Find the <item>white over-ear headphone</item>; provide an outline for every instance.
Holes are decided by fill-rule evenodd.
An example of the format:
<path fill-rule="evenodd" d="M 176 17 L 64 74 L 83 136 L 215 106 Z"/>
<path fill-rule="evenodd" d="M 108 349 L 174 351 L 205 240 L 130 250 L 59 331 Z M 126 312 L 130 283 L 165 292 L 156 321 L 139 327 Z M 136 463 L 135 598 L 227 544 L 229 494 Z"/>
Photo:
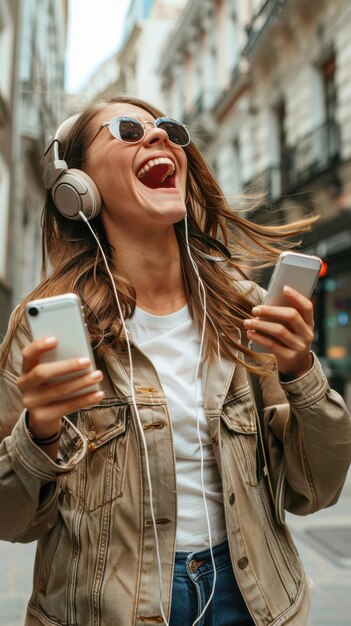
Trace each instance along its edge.
<path fill-rule="evenodd" d="M 74 115 L 63 122 L 58 129 L 53 137 L 50 138 L 44 154 L 44 184 L 46 189 L 50 191 L 57 210 L 68 219 L 77 220 L 81 220 L 80 212 L 82 212 L 89 221 L 94 218 L 99 214 L 101 207 L 101 197 L 98 189 L 93 180 L 84 172 L 78 169 L 68 169 L 66 161 L 60 159 L 59 154 L 59 148 L 61 143 L 65 139 L 79 117 L 79 115 Z"/>

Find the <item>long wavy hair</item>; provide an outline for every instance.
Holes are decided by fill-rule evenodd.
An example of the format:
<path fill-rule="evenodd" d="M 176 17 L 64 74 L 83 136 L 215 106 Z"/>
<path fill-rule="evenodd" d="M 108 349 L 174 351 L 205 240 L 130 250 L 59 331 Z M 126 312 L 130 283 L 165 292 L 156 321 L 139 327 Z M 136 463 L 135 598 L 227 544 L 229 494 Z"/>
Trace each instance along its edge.
<path fill-rule="evenodd" d="M 221 354 L 243 364 L 243 355 L 254 355 L 240 339 L 238 330 L 244 332 L 243 320 L 251 316 L 252 301 L 239 284 L 238 279 L 247 277 L 247 272 L 274 264 L 283 247 L 294 247 L 297 236 L 310 229 L 317 218 L 311 217 L 289 224 L 270 226 L 255 223 L 231 208 L 215 178 L 195 145 L 191 143 L 184 148 L 188 162 L 186 203 L 190 242 L 193 256 L 206 290 L 208 317 L 206 339 L 206 357 L 211 358 L 217 351 L 219 342 Z M 21 303 L 12 317 L 11 326 L 2 347 L 0 366 L 4 368 L 19 324 L 24 324 L 24 307 L 30 300 L 70 292 L 78 294 L 84 306 L 86 319 L 93 347 L 100 358 L 112 351 L 119 351 L 124 342 L 123 331 L 111 285 L 100 251 L 93 236 L 84 223 L 67 219 L 56 209 L 50 192 L 47 192 L 42 218 L 42 281 Z M 91 105 L 81 114 L 60 147 L 60 157 L 66 161 L 69 168 L 84 169 L 87 147 L 93 136 L 93 121 L 99 111 L 107 105 L 115 103 L 131 104 L 142 108 L 156 118 L 164 115 L 159 109 L 139 99 L 122 96 Z M 200 329 L 204 313 L 199 294 L 198 283 L 187 249 L 183 221 L 174 226 L 179 246 L 183 273 L 191 314 Z M 101 242 L 117 287 L 124 317 L 128 319 L 133 315 L 136 299 L 134 287 L 114 266 L 110 247 L 99 215 L 90 222 Z M 201 257 L 196 250 L 214 255 L 211 237 L 220 239 L 230 250 L 232 257 L 227 263 L 215 263 Z M 246 366 L 263 375 L 267 367 L 267 356 L 255 354 L 255 365 Z"/>

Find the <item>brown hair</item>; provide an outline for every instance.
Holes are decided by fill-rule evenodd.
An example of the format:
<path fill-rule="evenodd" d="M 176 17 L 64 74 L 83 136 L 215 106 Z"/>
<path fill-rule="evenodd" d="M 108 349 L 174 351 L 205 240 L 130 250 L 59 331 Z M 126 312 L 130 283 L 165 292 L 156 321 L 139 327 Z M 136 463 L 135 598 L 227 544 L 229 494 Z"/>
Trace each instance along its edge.
<path fill-rule="evenodd" d="M 246 270 L 273 264 L 283 247 L 297 245 L 285 242 L 310 229 L 316 218 L 309 218 L 286 225 L 273 226 L 259 225 L 243 217 L 229 206 L 222 191 L 196 146 L 191 142 L 185 149 L 188 162 L 187 193 L 186 203 L 189 228 L 189 241 L 199 250 L 213 255 L 214 250 L 206 236 L 220 238 L 231 251 L 232 259 L 226 264 L 204 260 L 193 247 L 192 253 L 207 293 L 207 311 L 211 321 L 207 325 L 207 357 L 217 352 L 218 340 L 223 356 L 242 362 L 236 353 L 253 354 L 237 339 L 237 329 L 243 330 L 243 320 L 251 315 L 252 302 L 239 286 L 237 280 L 240 276 L 246 278 Z M 42 281 L 22 302 L 13 316 L 7 339 L 3 344 L 0 365 L 4 368 L 18 325 L 23 320 L 24 306 L 30 300 L 70 292 L 78 293 L 84 305 L 86 320 L 92 342 L 99 356 L 103 356 L 108 350 L 119 350 L 122 337 L 122 329 L 114 296 L 101 254 L 89 229 L 79 221 L 71 221 L 62 216 L 54 205 L 50 192 L 47 193 L 42 219 L 43 245 Z M 106 102 L 91 105 L 81 114 L 60 148 L 60 157 L 64 158 L 70 168 L 84 169 L 86 149 L 92 138 L 92 122 L 99 111 L 108 104 L 126 103 L 141 107 L 156 118 L 164 115 L 158 109 L 139 99 L 123 96 L 111 98 Z M 203 318 L 197 280 L 187 251 L 184 230 L 180 222 L 175 227 L 180 250 L 183 273 L 191 312 L 199 327 Z M 99 216 L 90 222 L 99 237 L 109 261 L 117 286 L 124 316 L 128 318 L 133 314 L 136 300 L 133 286 L 117 272 L 113 265 L 110 248 Z M 257 354 L 256 370 L 263 373 L 267 357 Z M 204 234 L 205 238 L 197 238 L 195 234 Z M 46 270 L 50 261 L 51 271 Z"/>

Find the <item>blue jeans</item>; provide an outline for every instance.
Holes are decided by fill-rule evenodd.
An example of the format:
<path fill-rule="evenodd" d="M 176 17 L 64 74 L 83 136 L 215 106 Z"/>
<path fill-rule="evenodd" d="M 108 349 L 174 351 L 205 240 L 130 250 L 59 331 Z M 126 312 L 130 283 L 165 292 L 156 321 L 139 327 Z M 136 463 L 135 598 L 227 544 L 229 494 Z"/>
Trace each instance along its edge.
<path fill-rule="evenodd" d="M 202 611 L 211 593 L 213 582 L 213 568 L 209 549 L 189 553 L 185 552 L 176 552 L 173 586 L 171 612 L 169 626 L 191 626 Z M 228 542 L 224 541 L 213 548 L 214 559 L 216 566 L 217 576 L 215 592 L 211 602 L 204 615 L 196 626 L 255 626 L 253 622 L 237 584 L 232 567 L 229 553 Z"/>

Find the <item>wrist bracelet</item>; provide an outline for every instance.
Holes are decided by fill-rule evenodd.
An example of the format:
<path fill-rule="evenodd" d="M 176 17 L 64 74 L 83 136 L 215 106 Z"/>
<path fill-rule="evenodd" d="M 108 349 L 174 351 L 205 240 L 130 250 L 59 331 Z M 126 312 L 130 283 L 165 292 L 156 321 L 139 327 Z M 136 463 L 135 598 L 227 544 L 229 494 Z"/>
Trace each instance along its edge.
<path fill-rule="evenodd" d="M 46 438 L 37 438 L 33 436 L 32 437 L 32 441 L 36 444 L 40 446 L 45 446 L 50 445 L 57 442 L 61 437 L 63 430 L 61 427 L 60 431 L 57 432 L 51 436 Z"/>
<path fill-rule="evenodd" d="M 52 435 L 48 437 L 41 438 L 39 437 L 35 437 L 31 431 L 28 422 L 28 410 L 25 417 L 25 420 L 28 434 L 34 443 L 40 446 L 50 445 L 57 442 L 60 438 L 62 434 L 63 430 L 63 426 L 62 425 L 61 429 Z"/>

